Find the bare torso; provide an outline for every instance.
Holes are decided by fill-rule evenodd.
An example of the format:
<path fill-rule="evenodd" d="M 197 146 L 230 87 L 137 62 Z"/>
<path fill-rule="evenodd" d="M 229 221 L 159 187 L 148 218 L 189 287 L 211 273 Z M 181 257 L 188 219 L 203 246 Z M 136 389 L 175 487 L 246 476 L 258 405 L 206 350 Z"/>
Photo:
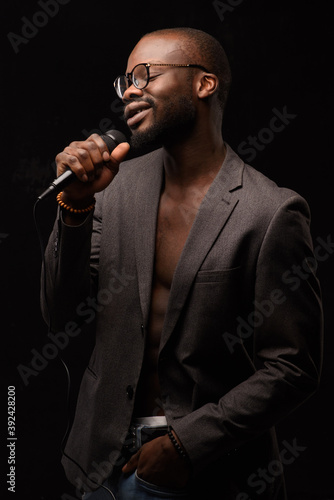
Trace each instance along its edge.
<path fill-rule="evenodd" d="M 155 266 L 152 290 L 150 313 L 143 365 L 136 396 L 134 416 L 139 417 L 157 415 L 163 415 L 164 413 L 160 399 L 160 390 L 157 369 L 160 339 L 166 313 L 170 290 L 175 269 L 178 262 L 197 211 L 190 204 L 174 202 L 163 193 L 161 197 L 158 214 L 156 240 Z M 189 211 L 185 212 L 184 206 L 189 206 Z"/>

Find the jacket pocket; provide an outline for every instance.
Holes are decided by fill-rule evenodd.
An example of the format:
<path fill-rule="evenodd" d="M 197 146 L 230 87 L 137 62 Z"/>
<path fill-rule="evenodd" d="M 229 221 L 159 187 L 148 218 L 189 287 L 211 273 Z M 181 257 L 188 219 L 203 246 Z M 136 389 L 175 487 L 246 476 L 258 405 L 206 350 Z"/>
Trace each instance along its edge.
<path fill-rule="evenodd" d="M 223 282 L 228 279 L 234 274 L 236 275 L 240 270 L 242 266 L 238 266 L 238 267 L 222 269 L 223 270 L 202 270 L 198 271 L 195 281 L 195 283 L 208 283 Z"/>

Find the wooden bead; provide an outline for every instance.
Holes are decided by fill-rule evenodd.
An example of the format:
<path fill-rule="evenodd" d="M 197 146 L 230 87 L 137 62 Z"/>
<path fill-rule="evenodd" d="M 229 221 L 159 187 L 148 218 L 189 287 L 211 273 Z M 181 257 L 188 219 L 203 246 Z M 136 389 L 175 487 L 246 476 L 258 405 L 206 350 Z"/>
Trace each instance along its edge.
<path fill-rule="evenodd" d="M 74 214 L 81 214 L 90 212 L 94 208 L 95 204 L 95 197 L 93 203 L 87 207 L 80 209 L 76 209 L 64 203 L 61 198 L 62 198 L 62 196 L 63 192 L 59 192 L 56 198 L 58 203 L 61 207 L 62 208 Z"/>

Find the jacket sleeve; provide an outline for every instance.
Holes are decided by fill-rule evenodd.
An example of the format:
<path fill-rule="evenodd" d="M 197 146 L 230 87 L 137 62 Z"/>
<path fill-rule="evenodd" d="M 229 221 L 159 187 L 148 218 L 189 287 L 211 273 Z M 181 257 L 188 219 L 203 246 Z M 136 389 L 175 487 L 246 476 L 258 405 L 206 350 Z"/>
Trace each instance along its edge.
<path fill-rule="evenodd" d="M 175 421 L 173 428 L 187 451 L 195 471 L 220 458 L 268 430 L 302 403 L 315 392 L 318 386 L 322 360 L 322 343 L 323 319 L 320 287 L 315 274 L 316 266 L 309 226 L 309 211 L 307 203 L 297 194 L 281 204 L 272 218 L 262 241 L 257 261 L 252 317 L 254 325 L 252 338 L 254 374 L 233 388 L 216 403 L 210 403 Z M 267 307 L 270 298 L 276 302 L 271 308 Z"/>
<path fill-rule="evenodd" d="M 90 213 L 82 224 L 78 226 L 67 226 L 63 221 L 60 209 L 46 248 L 41 275 L 41 306 L 43 317 L 51 331 L 65 330 L 66 324 L 78 317 L 78 311 L 82 303 L 95 296 L 97 286 L 101 227 L 102 223 L 101 216 L 101 195 L 98 195 L 94 213 Z"/>

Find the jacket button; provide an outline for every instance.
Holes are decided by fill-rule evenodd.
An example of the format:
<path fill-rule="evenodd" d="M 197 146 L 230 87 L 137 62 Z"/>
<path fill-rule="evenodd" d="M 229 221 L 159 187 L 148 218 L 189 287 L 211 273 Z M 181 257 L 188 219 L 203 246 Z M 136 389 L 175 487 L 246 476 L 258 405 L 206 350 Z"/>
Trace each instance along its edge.
<path fill-rule="evenodd" d="M 130 385 L 128 385 L 126 389 L 126 391 L 127 395 L 130 400 L 133 398 L 134 392 L 133 387 Z"/>

